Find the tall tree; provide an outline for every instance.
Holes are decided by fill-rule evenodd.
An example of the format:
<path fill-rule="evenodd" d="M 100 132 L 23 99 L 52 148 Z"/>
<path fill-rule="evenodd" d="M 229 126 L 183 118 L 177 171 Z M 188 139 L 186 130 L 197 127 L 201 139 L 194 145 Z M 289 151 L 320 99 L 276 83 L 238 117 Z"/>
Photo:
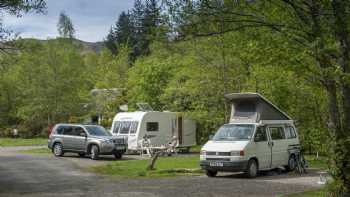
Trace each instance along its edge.
<path fill-rule="evenodd" d="M 72 22 L 68 15 L 67 15 L 63 12 L 61 12 L 59 16 L 59 20 L 57 26 L 57 27 L 60 37 L 65 38 L 74 38 L 75 30 Z"/>
<path fill-rule="evenodd" d="M 150 46 L 154 40 L 157 40 L 164 37 L 165 33 L 160 33 L 162 29 L 161 26 L 161 9 L 157 0 L 147 0 L 143 2 L 142 0 L 135 0 L 133 9 L 129 13 L 123 12 L 121 13 L 115 27 L 110 31 L 106 39 L 106 44 L 109 49 L 115 54 L 119 44 L 122 46 L 127 45 L 131 48 L 130 59 L 134 62 L 138 57 L 150 54 Z"/>
<path fill-rule="evenodd" d="M 123 47 L 121 46 L 128 45 L 133 46 L 134 41 L 134 37 L 133 26 L 131 23 L 130 14 L 125 12 L 122 12 L 119 16 L 118 20 L 116 23 L 115 27 L 112 27 L 107 37 L 105 42 L 108 49 L 115 55 L 118 51 L 118 46 Z"/>

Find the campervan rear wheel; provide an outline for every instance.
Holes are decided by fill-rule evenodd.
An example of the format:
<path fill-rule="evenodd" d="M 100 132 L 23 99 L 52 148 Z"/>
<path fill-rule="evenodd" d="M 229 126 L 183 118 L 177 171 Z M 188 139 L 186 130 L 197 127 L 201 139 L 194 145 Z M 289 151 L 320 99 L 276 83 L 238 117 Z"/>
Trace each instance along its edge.
<path fill-rule="evenodd" d="M 286 166 L 285 167 L 288 172 L 293 171 L 295 170 L 296 166 L 296 161 L 295 156 L 296 155 L 292 154 L 289 156 L 288 165 Z"/>
<path fill-rule="evenodd" d="M 246 176 L 249 178 L 253 178 L 257 176 L 258 172 L 258 166 L 256 160 L 253 159 L 249 160 L 247 167 L 246 174 Z"/>
<path fill-rule="evenodd" d="M 210 170 L 206 170 L 206 175 L 209 177 L 215 177 L 217 175 L 217 171 Z"/>

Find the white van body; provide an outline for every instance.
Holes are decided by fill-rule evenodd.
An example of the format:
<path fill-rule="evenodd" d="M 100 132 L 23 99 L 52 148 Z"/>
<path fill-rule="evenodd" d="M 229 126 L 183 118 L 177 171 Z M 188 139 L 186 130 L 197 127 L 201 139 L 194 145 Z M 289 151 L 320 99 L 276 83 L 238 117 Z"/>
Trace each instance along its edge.
<path fill-rule="evenodd" d="M 176 136 L 179 142 L 177 147 L 182 148 L 188 148 L 192 146 L 196 145 L 196 122 L 190 119 L 186 119 L 174 112 L 165 112 L 149 111 L 145 112 L 141 111 L 135 112 L 123 112 L 119 113 L 114 117 L 112 126 L 111 131 L 113 135 L 122 136 L 127 136 L 128 140 L 128 150 L 134 151 L 138 151 L 141 149 L 140 142 L 146 134 L 150 138 L 151 146 L 155 147 L 159 147 L 168 143 L 172 140 L 173 136 Z"/>
<path fill-rule="evenodd" d="M 230 123 L 223 125 L 214 136 L 213 139 L 208 141 L 201 149 L 200 162 L 201 167 L 206 170 L 208 176 L 215 176 L 218 171 L 243 171 L 248 172 L 249 177 L 254 177 L 259 170 L 267 170 L 283 166 L 291 170 L 295 168 L 295 156 L 293 150 L 300 148 L 298 136 L 293 122 L 288 115 L 287 115 L 262 96 L 256 93 L 240 93 L 238 94 L 231 94 L 226 96 L 232 103 L 232 110 Z M 254 168 L 253 164 L 255 164 L 256 172 L 250 173 L 250 167 Z"/>

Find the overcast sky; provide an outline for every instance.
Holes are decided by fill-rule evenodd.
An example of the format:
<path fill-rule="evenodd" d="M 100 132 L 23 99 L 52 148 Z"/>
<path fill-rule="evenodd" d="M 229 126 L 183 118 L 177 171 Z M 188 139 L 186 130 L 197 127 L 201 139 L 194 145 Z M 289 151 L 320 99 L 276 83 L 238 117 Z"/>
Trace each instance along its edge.
<path fill-rule="evenodd" d="M 19 32 L 21 37 L 26 38 L 36 38 L 41 39 L 54 38 L 58 36 L 57 29 L 57 23 L 59 14 L 62 10 L 70 17 L 74 25 L 76 32 L 76 38 L 86 41 L 92 42 L 101 41 L 105 38 L 112 24 L 114 24 L 121 12 L 132 8 L 134 0 L 47 0 L 47 15 L 33 14 L 27 14 L 20 18 L 13 16 L 5 15 L 3 22 L 6 27 L 16 32 Z"/>

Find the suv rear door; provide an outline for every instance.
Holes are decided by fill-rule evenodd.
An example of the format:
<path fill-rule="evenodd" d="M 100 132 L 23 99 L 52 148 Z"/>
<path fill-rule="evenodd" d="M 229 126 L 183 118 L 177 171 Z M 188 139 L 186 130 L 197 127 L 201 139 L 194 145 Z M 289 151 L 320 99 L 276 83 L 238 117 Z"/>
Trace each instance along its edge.
<path fill-rule="evenodd" d="M 73 128 L 74 127 L 70 126 L 66 125 L 68 126 L 63 126 L 64 130 L 63 131 L 64 138 L 63 136 L 63 148 L 66 150 L 73 150 L 74 146 L 73 140 L 72 138 L 74 137 Z"/>

